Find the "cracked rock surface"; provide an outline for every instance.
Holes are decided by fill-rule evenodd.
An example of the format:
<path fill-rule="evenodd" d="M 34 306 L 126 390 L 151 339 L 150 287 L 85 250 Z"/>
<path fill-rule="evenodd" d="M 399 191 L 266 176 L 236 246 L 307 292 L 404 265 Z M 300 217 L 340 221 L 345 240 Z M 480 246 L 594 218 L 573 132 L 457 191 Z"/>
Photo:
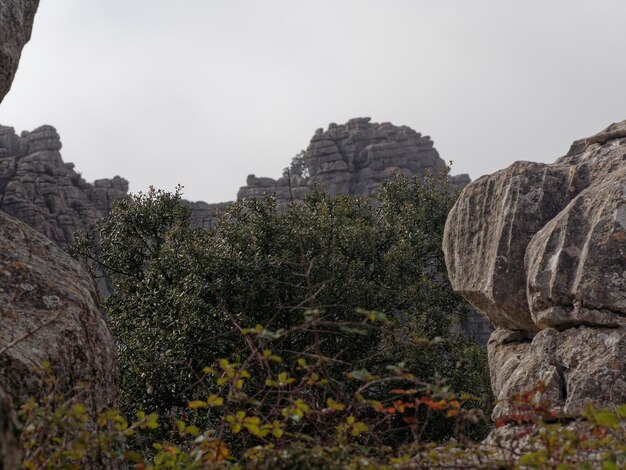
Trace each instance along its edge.
<path fill-rule="evenodd" d="M 543 398 L 565 415 L 578 415 L 587 401 L 602 406 L 626 402 L 626 233 L 626 124 L 624 120 L 591 137 L 574 142 L 568 154 L 551 164 L 517 162 L 505 169 L 474 181 L 462 191 L 447 220 L 443 247 L 452 286 L 480 311 L 496 328 L 488 343 L 492 387 L 497 400 L 505 400 L 518 392 L 531 389 L 541 380 L 547 385 Z M 509 412 L 509 405 L 499 401 L 492 417 L 498 418 Z"/>

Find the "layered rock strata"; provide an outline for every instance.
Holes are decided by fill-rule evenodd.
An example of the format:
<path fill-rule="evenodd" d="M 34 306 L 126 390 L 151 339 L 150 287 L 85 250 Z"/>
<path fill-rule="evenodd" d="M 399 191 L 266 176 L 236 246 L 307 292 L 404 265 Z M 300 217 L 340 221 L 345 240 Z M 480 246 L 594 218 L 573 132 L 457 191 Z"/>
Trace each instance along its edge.
<path fill-rule="evenodd" d="M 292 175 L 290 179 L 285 176 L 276 180 L 271 178 L 260 178 L 253 175 L 249 175 L 245 186 L 239 189 L 238 199 L 272 193 L 276 195 L 279 204 L 295 200 L 301 200 L 311 184 L 320 183 L 332 194 L 346 194 L 362 196 L 374 196 L 383 181 L 396 171 L 410 177 L 416 176 L 422 178 L 427 174 L 436 174 L 445 166 L 445 162 L 441 159 L 430 138 L 421 134 L 406 126 L 395 126 L 390 123 L 372 123 L 369 117 L 351 119 L 345 124 L 339 125 L 331 123 L 326 131 L 320 128 L 315 133 L 304 155 L 309 173 L 306 177 L 299 175 Z M 451 185 L 459 189 L 470 182 L 469 175 L 459 175 L 451 178 Z"/>
<path fill-rule="evenodd" d="M 498 402 L 493 417 L 498 418 L 511 411 L 506 399 L 541 382 L 545 384 L 543 398 L 564 415 L 577 415 L 588 401 L 600 406 L 626 402 L 626 127 L 625 122 L 613 125 L 593 137 L 574 142 L 569 153 L 552 164 L 517 162 L 506 169 L 474 181 L 462 191 L 447 220 L 443 246 L 452 286 L 480 311 L 497 329 L 491 336 L 488 345 L 492 384 Z"/>
<path fill-rule="evenodd" d="M 95 221 L 108 213 L 115 199 L 127 197 L 128 182 L 120 177 L 98 180 L 91 184 L 87 183 L 74 169 L 74 164 L 63 162 L 60 152 L 62 146 L 59 136 L 52 126 L 42 126 L 31 132 L 24 132 L 19 136 L 15 134 L 13 128 L 0 126 L 0 210 L 21 220 L 61 245 L 72 242 L 75 231 L 81 230 L 90 233 L 95 229 Z"/>

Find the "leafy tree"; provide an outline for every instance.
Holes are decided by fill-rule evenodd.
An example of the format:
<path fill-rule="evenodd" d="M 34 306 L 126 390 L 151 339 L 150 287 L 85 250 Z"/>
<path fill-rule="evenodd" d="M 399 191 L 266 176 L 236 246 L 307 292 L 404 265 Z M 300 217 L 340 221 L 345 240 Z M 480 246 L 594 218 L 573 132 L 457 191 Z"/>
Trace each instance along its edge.
<path fill-rule="evenodd" d="M 490 399 L 484 351 L 468 339 L 451 335 L 451 325 L 463 318 L 464 304 L 449 286 L 440 247 L 445 219 L 453 200 L 444 175 L 412 183 L 398 176 L 383 184 L 376 202 L 351 196 L 330 196 L 318 187 L 309 192 L 302 203 L 291 203 L 285 211 L 278 211 L 275 198 L 243 200 L 232 204 L 214 229 L 206 232 L 193 224 L 178 190 L 173 194 L 154 190 L 115 204 L 110 215 L 99 223 L 100 241 L 81 238 L 76 249 L 96 269 L 113 280 L 115 290 L 105 303 L 119 347 L 121 370 L 121 404 L 128 415 L 139 408 L 166 416 L 185 408 L 187 403 L 206 391 L 201 370 L 221 357 L 237 363 L 250 353 L 244 330 L 255 328 L 271 338 L 284 364 L 295 364 L 300 357 L 317 360 L 321 372 L 338 391 L 355 387 L 345 379 L 351 371 L 375 374 L 397 363 L 423 381 L 439 381 L 448 376 L 451 387 Z M 428 436 L 439 440 L 451 434 L 451 428 L 445 423 L 431 423 Z M 375 325 L 363 323 L 362 306 L 389 321 Z M 435 338 L 436 346 L 425 351 L 416 345 L 416 338 Z M 305 322 L 308 326 L 285 336 L 281 333 Z M 250 382 L 250 390 L 265 385 Z"/>
<path fill-rule="evenodd" d="M 310 174 L 306 161 L 305 152 L 306 151 L 302 150 L 293 157 L 291 161 L 289 166 L 283 169 L 283 176 L 288 177 L 296 175 L 301 177 L 308 178 Z"/>

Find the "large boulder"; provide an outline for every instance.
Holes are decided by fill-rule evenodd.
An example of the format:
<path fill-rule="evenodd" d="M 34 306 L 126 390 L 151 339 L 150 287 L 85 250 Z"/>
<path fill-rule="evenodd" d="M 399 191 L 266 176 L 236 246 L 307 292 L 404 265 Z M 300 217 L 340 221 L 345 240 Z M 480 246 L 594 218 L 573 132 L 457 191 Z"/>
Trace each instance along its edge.
<path fill-rule="evenodd" d="M 95 288 L 90 276 L 81 265 L 67 254 L 55 243 L 18 220 L 0 212 L 0 468 L 16 468 L 19 455 L 14 407 L 30 396 L 35 397 L 46 392 L 45 375 L 35 372 L 47 361 L 57 380 L 55 392 L 68 397 L 76 396 L 93 412 L 115 405 L 117 373 L 116 348 L 108 325 L 96 302 Z"/>
<path fill-rule="evenodd" d="M 494 411 L 494 419 L 511 411 L 505 400 L 518 392 L 533 388 L 540 380 L 545 386 L 543 396 L 556 410 L 568 415 L 578 415 L 587 401 L 603 406 L 626 401 L 626 121 L 612 126 L 592 137 L 576 141 L 567 154 L 552 164 L 518 162 L 505 169 L 474 181 L 462 191 L 447 220 L 443 246 L 452 286 L 480 311 L 497 329 L 491 336 L 488 347 L 493 390 L 499 402 Z"/>
<path fill-rule="evenodd" d="M 22 50 L 24 46 L 30 38 L 35 14 L 38 6 L 39 0 L 0 0 L 0 103 L 10 88 L 17 69 Z"/>
<path fill-rule="evenodd" d="M 115 345 L 107 323 L 97 304 L 93 281 L 82 265 L 68 255 L 56 244 L 23 223 L 0 212 L 0 331 L 0 387 L 18 403 L 30 395 L 35 395 L 40 391 L 39 375 L 31 373 L 47 360 L 56 374 L 61 388 L 67 391 L 80 382 L 90 383 L 88 398 L 88 404 L 97 409 L 109 406 L 114 403 L 117 368 Z"/>

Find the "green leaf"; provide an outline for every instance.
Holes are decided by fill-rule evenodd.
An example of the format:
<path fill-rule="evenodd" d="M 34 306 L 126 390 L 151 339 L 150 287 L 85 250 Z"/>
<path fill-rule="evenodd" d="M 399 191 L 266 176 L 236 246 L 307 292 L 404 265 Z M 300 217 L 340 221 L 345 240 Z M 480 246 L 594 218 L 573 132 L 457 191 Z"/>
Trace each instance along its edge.
<path fill-rule="evenodd" d="M 207 408 L 209 406 L 207 403 L 207 402 L 200 400 L 195 400 L 188 403 L 188 408 L 193 409 Z"/>
<path fill-rule="evenodd" d="M 608 410 L 604 410 L 599 412 L 595 415 L 595 419 L 598 424 L 607 428 L 612 429 L 616 428 L 619 425 L 620 421 L 619 417 L 614 413 Z"/>

